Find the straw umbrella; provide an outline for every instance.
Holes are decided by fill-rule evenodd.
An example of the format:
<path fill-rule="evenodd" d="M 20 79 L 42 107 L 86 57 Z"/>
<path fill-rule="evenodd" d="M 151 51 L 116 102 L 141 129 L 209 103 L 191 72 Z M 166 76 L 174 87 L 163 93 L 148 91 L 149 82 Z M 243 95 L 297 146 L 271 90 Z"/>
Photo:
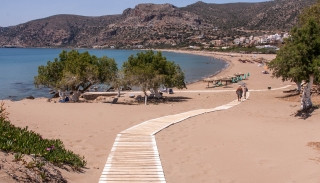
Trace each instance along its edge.
<path fill-rule="evenodd" d="M 209 77 L 211 78 L 207 78 L 203 79 L 204 82 L 208 82 L 208 85 L 207 85 L 209 88 L 209 83 L 212 82 L 216 81 L 217 79 L 217 77 Z"/>
<path fill-rule="evenodd" d="M 209 87 L 209 83 L 211 82 L 211 78 L 205 78 L 204 80 L 203 78 L 203 82 L 208 82 L 207 87 Z"/>
<path fill-rule="evenodd" d="M 233 80 L 232 81 L 233 77 L 231 76 L 226 76 L 228 77 L 224 77 L 223 80 L 224 81 L 226 82 L 226 86 L 227 86 L 229 81 L 232 82 Z"/>

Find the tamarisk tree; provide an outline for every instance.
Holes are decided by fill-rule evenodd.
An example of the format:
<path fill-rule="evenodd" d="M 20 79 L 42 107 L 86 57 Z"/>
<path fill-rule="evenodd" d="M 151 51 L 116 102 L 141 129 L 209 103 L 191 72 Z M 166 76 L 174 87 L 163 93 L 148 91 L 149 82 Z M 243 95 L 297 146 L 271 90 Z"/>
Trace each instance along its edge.
<path fill-rule="evenodd" d="M 166 57 L 163 57 L 161 52 L 155 53 L 151 50 L 145 52 L 137 53 L 136 56 L 131 55 L 126 62 L 125 61 L 122 68 L 126 79 L 132 86 L 138 86 L 144 93 L 146 98 L 147 95 L 146 92 L 151 89 L 155 92 L 155 97 L 160 97 L 158 90 L 160 86 L 171 87 L 177 87 L 179 90 L 186 87 L 184 80 L 185 79 L 184 74 L 181 69 L 179 65 L 171 61 L 167 61 Z"/>
<path fill-rule="evenodd" d="M 59 59 L 55 57 L 54 62 L 48 61 L 46 66 L 38 66 L 38 75 L 34 77 L 34 83 L 36 87 L 48 87 L 56 90 L 60 89 L 64 90 L 68 90 L 82 93 L 89 89 L 93 85 L 103 83 L 107 83 L 111 81 L 115 76 L 118 70 L 117 65 L 114 59 L 104 56 L 99 58 L 86 52 L 80 53 L 76 50 L 68 51 L 62 51 L 59 55 Z"/>
<path fill-rule="evenodd" d="M 300 20 L 297 26 L 292 29 L 290 33 L 290 37 L 286 39 L 283 47 L 278 51 L 275 59 L 271 61 L 268 65 L 273 72 L 273 77 L 277 78 L 282 77 L 282 81 L 289 80 L 293 81 L 299 84 L 303 81 L 308 83 L 304 88 L 301 100 L 301 109 L 305 110 L 312 107 L 311 94 L 311 89 L 314 81 L 319 82 L 320 76 L 320 7 L 320 0 L 318 3 L 306 9 L 300 16 Z"/>

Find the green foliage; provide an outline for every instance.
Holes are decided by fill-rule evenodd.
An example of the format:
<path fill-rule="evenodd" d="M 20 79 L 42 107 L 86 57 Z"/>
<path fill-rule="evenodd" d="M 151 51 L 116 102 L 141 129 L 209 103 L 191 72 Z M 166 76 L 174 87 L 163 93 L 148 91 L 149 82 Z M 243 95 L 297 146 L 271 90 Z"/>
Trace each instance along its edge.
<path fill-rule="evenodd" d="M 302 14 L 301 17 L 303 17 L 300 22 L 299 26 L 293 28 L 290 33 L 291 37 L 285 40 L 285 45 L 279 50 L 275 59 L 268 64 L 269 68 L 273 71 L 273 76 L 278 78 L 282 76 L 282 80 L 289 80 L 297 82 L 304 80 L 308 82 L 311 75 L 315 77 L 315 82 L 319 82 L 320 76 L 320 25 L 320 21 L 309 14 Z M 319 3 L 311 7 L 310 10 L 317 6 L 320 11 L 320 1 Z M 306 10 L 303 12 L 311 12 Z"/>
<path fill-rule="evenodd" d="M 275 54 L 276 52 L 276 50 L 274 49 L 269 49 L 265 48 L 259 49 L 254 46 L 252 47 L 246 47 L 234 46 L 236 47 L 231 47 L 224 49 L 208 48 L 207 50 L 211 51 L 220 52 L 225 52 L 229 53 L 232 52 L 236 53 L 251 54 L 257 53 L 260 54 Z"/>
<path fill-rule="evenodd" d="M 19 152 L 15 154 L 14 157 L 14 161 L 21 161 L 24 155 L 25 154 L 23 154 Z"/>
<path fill-rule="evenodd" d="M 12 152 L 17 153 L 15 156 L 15 160 L 18 161 L 23 157 L 23 154 L 33 154 L 37 157 L 42 157 L 46 160 L 58 166 L 68 165 L 77 170 L 85 166 L 86 166 L 86 162 L 83 158 L 69 150 L 65 149 L 62 141 L 58 139 L 48 140 L 50 139 L 43 139 L 41 135 L 32 131 L 28 130 L 28 127 L 22 128 L 13 126 L 7 119 L 0 117 L 0 149 L 6 152 Z M 38 165 L 35 161 L 35 164 L 30 163 L 29 167 L 30 166 L 41 166 L 41 164 Z M 1 114 L 2 114 L 4 110 L 0 110 Z"/>
<path fill-rule="evenodd" d="M 35 76 L 34 81 L 35 86 L 40 87 L 48 87 L 57 89 L 70 90 L 80 90 L 83 92 L 91 86 L 95 84 L 102 83 L 108 83 L 114 78 L 117 71 L 117 65 L 114 59 L 109 58 L 105 56 L 99 58 L 93 55 L 90 55 L 88 52 L 80 53 L 76 50 L 68 51 L 62 51 L 59 56 L 59 60 L 57 57 L 53 62 L 48 61 L 46 66 L 38 66 L 38 76 Z"/>
<path fill-rule="evenodd" d="M 128 58 L 128 61 L 123 64 L 124 77 L 131 83 L 131 85 L 140 87 L 145 93 L 149 88 L 156 89 L 163 85 L 167 87 L 176 87 L 180 89 L 186 87 L 184 80 L 185 79 L 184 74 L 181 69 L 180 66 L 171 61 L 167 61 L 165 56 L 164 58 L 161 52 L 154 53 L 154 52 L 150 50 L 145 52 L 137 53 L 136 57 L 132 55 Z"/>
<path fill-rule="evenodd" d="M 310 7 L 304 9 L 302 14 L 301 14 L 299 18 L 300 18 L 299 25 L 304 24 L 308 22 L 310 20 L 308 19 L 313 19 L 318 23 L 320 23 L 320 0 L 317 0 L 317 3 Z"/>
<path fill-rule="evenodd" d="M 6 111 L 6 107 L 4 105 L 6 104 L 2 101 L 0 105 L 0 120 L 4 120 L 8 119 L 8 117 L 9 113 Z"/>

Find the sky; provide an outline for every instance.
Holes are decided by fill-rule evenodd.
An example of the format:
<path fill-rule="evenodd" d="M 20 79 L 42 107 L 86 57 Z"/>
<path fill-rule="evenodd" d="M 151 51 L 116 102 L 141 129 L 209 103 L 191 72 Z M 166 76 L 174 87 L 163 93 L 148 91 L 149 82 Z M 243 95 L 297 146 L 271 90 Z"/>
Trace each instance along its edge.
<path fill-rule="evenodd" d="M 130 8 L 134 8 L 138 4 L 145 3 L 149 3 L 160 4 L 169 3 L 174 5 L 178 7 L 183 7 L 192 4 L 198 1 L 196 0 L 129 0 L 1 0 L 0 5 L 0 27 L 4 27 L 16 25 L 30 21 L 36 19 L 43 18 L 54 15 L 61 14 L 71 14 L 87 16 L 97 16 L 108 15 L 121 14 L 125 9 Z M 239 2 L 264 2 L 269 0 L 202 0 L 203 2 L 208 3 L 214 3 L 219 4 Z"/>

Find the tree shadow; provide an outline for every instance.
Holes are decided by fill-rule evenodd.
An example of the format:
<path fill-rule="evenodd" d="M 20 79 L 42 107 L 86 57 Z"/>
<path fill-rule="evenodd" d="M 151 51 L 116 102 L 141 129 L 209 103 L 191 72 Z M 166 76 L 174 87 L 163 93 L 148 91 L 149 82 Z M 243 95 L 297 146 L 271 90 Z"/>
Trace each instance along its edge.
<path fill-rule="evenodd" d="M 170 103 L 185 102 L 193 98 L 179 96 L 175 97 L 167 96 L 169 97 L 157 98 L 148 99 L 148 104 L 156 104 L 154 105 L 161 104 Z M 144 102 L 143 100 L 142 102 Z"/>
<path fill-rule="evenodd" d="M 281 98 L 282 99 L 296 96 L 300 95 L 300 93 L 298 92 L 291 92 L 293 93 L 289 93 L 289 94 L 277 97 L 275 98 Z"/>
<path fill-rule="evenodd" d="M 177 97 L 169 97 L 165 98 L 165 101 L 168 102 L 185 102 L 193 98 L 179 96 Z"/>
<path fill-rule="evenodd" d="M 298 110 L 294 115 L 294 117 L 300 117 L 298 118 L 303 119 L 305 120 L 312 116 L 312 115 L 315 111 L 319 109 L 319 106 L 312 106 L 311 108 L 304 110 Z"/>

